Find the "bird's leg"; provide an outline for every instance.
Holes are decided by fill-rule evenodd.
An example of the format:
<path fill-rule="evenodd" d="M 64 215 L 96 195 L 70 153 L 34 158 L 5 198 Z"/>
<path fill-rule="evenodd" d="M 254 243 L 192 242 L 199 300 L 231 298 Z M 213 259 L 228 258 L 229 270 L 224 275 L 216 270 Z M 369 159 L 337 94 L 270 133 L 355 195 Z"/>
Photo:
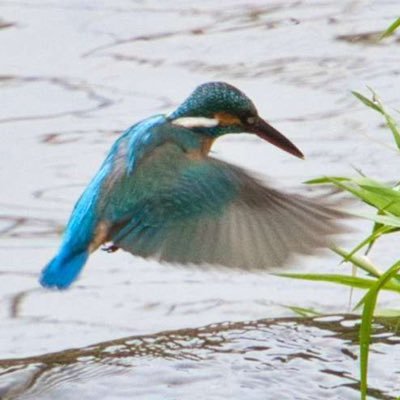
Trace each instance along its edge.
<path fill-rule="evenodd" d="M 100 249 L 107 252 L 108 253 L 112 253 L 118 250 L 120 248 L 112 243 L 109 244 L 107 245 L 108 244 L 102 245 L 104 246 Z"/>

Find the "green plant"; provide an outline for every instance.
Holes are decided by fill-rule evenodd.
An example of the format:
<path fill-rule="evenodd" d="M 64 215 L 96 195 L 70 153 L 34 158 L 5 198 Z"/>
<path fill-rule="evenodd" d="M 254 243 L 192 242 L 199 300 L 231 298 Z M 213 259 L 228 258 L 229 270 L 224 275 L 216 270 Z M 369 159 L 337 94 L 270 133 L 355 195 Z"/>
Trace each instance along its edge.
<path fill-rule="evenodd" d="M 362 175 L 354 178 L 344 177 L 324 177 L 315 179 L 308 182 L 310 184 L 329 184 L 335 186 L 372 207 L 373 212 L 359 212 L 355 215 L 372 220 L 374 222 L 370 233 L 350 251 L 339 248 L 331 249 L 342 257 L 342 261 L 348 261 L 358 268 L 364 271 L 366 275 L 361 277 L 342 274 L 287 273 L 278 275 L 291 278 L 330 282 L 368 291 L 354 309 L 358 310 L 362 309 L 359 333 L 360 359 L 360 391 L 362 400 L 367 399 L 367 385 L 369 350 L 373 320 L 378 296 L 381 290 L 388 290 L 400 293 L 400 260 L 396 261 L 393 265 L 384 272 L 368 259 L 365 256 L 376 242 L 383 236 L 400 231 L 400 187 L 398 183 L 390 185 Z M 370 89 L 372 98 L 370 99 L 357 92 L 353 92 L 354 96 L 371 109 L 383 115 L 386 125 L 390 129 L 396 146 L 396 150 L 400 152 L 400 131 L 398 123 L 390 114 L 374 91 Z M 364 255 L 359 254 L 364 249 Z"/>
<path fill-rule="evenodd" d="M 380 38 L 381 39 L 383 39 L 387 37 L 392 35 L 400 26 L 400 17 L 399 17 L 383 32 Z"/>

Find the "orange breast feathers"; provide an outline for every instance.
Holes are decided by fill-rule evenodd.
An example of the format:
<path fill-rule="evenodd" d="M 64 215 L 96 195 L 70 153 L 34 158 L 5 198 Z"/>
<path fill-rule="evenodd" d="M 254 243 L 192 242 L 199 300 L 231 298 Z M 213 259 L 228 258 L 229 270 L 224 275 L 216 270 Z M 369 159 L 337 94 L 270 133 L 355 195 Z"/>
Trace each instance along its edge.
<path fill-rule="evenodd" d="M 208 154 L 215 140 L 215 138 L 210 138 L 206 137 L 202 140 L 201 147 L 195 150 L 192 150 L 189 152 L 187 154 L 190 159 L 196 160 L 200 160 L 206 157 L 207 157 Z"/>

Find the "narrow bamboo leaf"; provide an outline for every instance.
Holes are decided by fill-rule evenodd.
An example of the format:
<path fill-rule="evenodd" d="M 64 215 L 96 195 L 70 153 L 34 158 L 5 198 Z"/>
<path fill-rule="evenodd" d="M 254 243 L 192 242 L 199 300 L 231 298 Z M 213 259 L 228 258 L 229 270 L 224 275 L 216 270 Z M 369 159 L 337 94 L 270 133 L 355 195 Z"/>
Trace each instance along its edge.
<path fill-rule="evenodd" d="M 349 252 L 347 257 L 345 257 L 345 261 L 350 261 L 351 257 L 357 252 L 364 247 L 368 245 L 368 246 L 372 246 L 372 245 L 376 240 L 377 239 L 384 234 L 392 230 L 392 228 L 376 224 L 374 224 L 374 227 L 372 233 L 363 240 Z M 375 228 L 376 226 L 380 226 L 377 228 Z"/>
<path fill-rule="evenodd" d="M 376 110 L 379 112 L 385 117 L 386 123 L 389 128 L 392 132 L 395 142 L 398 148 L 400 148 L 400 137 L 399 128 L 396 121 L 386 110 L 384 106 L 379 98 L 377 94 L 372 88 L 368 87 L 372 94 L 373 98 L 372 102 L 377 106 L 379 110 Z"/>
<path fill-rule="evenodd" d="M 360 187 L 371 192 L 384 196 L 388 199 L 392 200 L 393 201 L 400 201 L 400 192 L 397 190 L 385 185 L 380 184 L 372 185 L 355 182 L 358 183 Z"/>
<path fill-rule="evenodd" d="M 367 382 L 368 372 L 368 358 L 373 316 L 376 305 L 378 295 L 380 290 L 384 288 L 387 283 L 397 274 L 400 269 L 400 261 L 397 262 L 382 275 L 375 283 L 363 298 L 364 307 L 362 315 L 362 319 L 360 329 L 360 388 L 362 400 L 366 400 L 367 396 L 368 380 Z"/>
<path fill-rule="evenodd" d="M 354 91 L 352 92 L 354 96 L 358 98 L 362 103 L 378 112 L 384 116 L 386 121 L 386 125 L 388 126 L 391 131 L 396 144 L 397 148 L 400 149 L 400 129 L 396 121 L 385 109 L 382 103 L 379 99 L 376 93 L 372 88 L 367 88 L 372 92 L 373 99 L 371 100 L 359 93 Z"/>
<path fill-rule="evenodd" d="M 364 307 L 362 315 L 360 330 L 359 334 L 360 340 L 360 382 L 361 400 L 367 400 L 368 378 L 368 360 L 370 340 L 372 325 L 373 314 L 376 304 L 377 296 L 372 294 L 372 288 L 368 293 Z"/>
<path fill-rule="evenodd" d="M 377 104 L 370 100 L 366 97 L 358 92 L 354 91 L 352 91 L 352 94 L 357 98 L 364 104 L 368 107 L 369 107 L 380 113 L 382 113 L 382 111 L 381 107 Z"/>
<path fill-rule="evenodd" d="M 390 36 L 399 28 L 400 24 L 400 17 L 399 17 L 383 32 L 380 38 L 381 39 L 383 39 L 389 36 Z"/>
<path fill-rule="evenodd" d="M 377 235 L 368 243 L 367 248 L 364 254 L 367 256 L 371 250 L 376 241 L 380 237 L 383 235 L 389 234 L 398 230 L 397 228 L 387 227 L 381 223 L 375 222 L 373 225 L 372 231 L 370 236 Z"/>
<path fill-rule="evenodd" d="M 400 228 L 400 217 L 393 216 L 389 215 L 383 215 L 373 214 L 366 212 L 352 212 L 353 215 L 358 216 L 362 218 L 368 219 L 390 227 L 399 228 Z"/>
<path fill-rule="evenodd" d="M 366 258 L 355 254 L 351 256 L 349 254 L 347 251 L 339 247 L 333 247 L 331 250 L 342 257 L 343 257 L 343 259 L 351 262 L 356 266 L 362 269 L 373 276 L 377 277 L 381 277 L 382 273 L 379 268 Z M 400 284 L 399 287 L 400 289 Z"/>
<path fill-rule="evenodd" d="M 370 289 L 376 283 L 376 279 L 372 279 L 362 278 L 354 276 L 335 274 L 314 274 L 310 273 L 306 274 L 298 273 L 281 273 L 273 275 L 289 278 L 316 281 L 334 283 L 361 289 Z M 400 293 L 400 286 L 394 282 L 390 281 L 385 285 L 384 289 Z"/>
<path fill-rule="evenodd" d="M 337 180 L 334 178 L 329 178 L 330 182 L 334 184 L 338 187 L 345 191 L 347 191 L 357 197 L 364 201 L 368 200 L 367 199 L 360 188 L 354 185 L 351 180 L 345 181 L 341 181 Z"/>
<path fill-rule="evenodd" d="M 379 182 L 371 178 L 365 176 L 361 176 L 363 177 L 360 177 L 352 179 L 352 181 L 360 185 L 360 186 L 365 185 L 363 186 L 368 186 L 380 188 L 391 188 L 391 186 L 389 186 L 381 182 Z"/>
<path fill-rule="evenodd" d="M 387 283 L 388 279 L 390 280 L 391 284 L 398 285 L 398 280 L 397 282 L 396 277 L 398 277 L 397 272 L 400 268 L 400 261 L 398 262 L 397 262 L 390 268 L 381 275 L 375 282 L 378 291 L 382 288 L 382 281 L 384 285 L 385 284 Z M 353 310 L 355 310 L 361 307 L 365 302 L 369 292 L 367 292 L 356 305 Z M 389 276 L 389 278 L 386 277 Z"/>
<path fill-rule="evenodd" d="M 319 316 L 323 315 L 323 314 L 314 310 L 310 308 L 306 308 L 295 306 L 284 306 L 284 307 L 289 309 L 300 316 L 305 317 L 310 317 Z"/>
<path fill-rule="evenodd" d="M 332 183 L 332 179 L 333 179 L 340 182 L 343 181 L 350 181 L 350 179 L 349 178 L 341 177 L 319 177 L 321 178 L 317 178 L 309 180 L 304 182 L 306 184 L 319 184 Z"/>
<path fill-rule="evenodd" d="M 395 119 L 389 114 L 385 111 L 384 110 L 384 114 L 386 121 L 387 125 L 390 129 L 392 132 L 397 148 L 400 149 L 400 132 L 399 127 Z"/>
<path fill-rule="evenodd" d="M 379 193 L 379 190 L 373 190 L 364 188 L 359 186 L 358 182 L 360 179 L 364 180 L 365 178 L 360 178 L 352 180 L 346 181 L 338 181 L 333 178 L 327 178 L 338 187 L 352 194 L 368 204 L 371 205 L 379 210 L 386 210 L 396 215 L 400 215 L 400 204 L 397 200 L 393 202 L 391 197 L 389 200 L 383 193 Z M 367 180 L 370 182 L 374 182 L 373 180 Z M 388 189 L 388 187 L 383 187 L 383 189 Z M 368 186 L 373 187 L 372 184 Z M 392 189 L 389 187 L 390 191 Z"/>
<path fill-rule="evenodd" d="M 357 197 L 367 204 L 371 205 L 379 210 L 386 210 L 396 215 L 400 215 L 400 193 L 392 188 L 367 178 L 359 178 L 353 179 L 338 177 L 324 177 L 305 182 L 311 184 L 316 184 L 329 183 L 333 184 L 341 189 L 350 193 Z"/>

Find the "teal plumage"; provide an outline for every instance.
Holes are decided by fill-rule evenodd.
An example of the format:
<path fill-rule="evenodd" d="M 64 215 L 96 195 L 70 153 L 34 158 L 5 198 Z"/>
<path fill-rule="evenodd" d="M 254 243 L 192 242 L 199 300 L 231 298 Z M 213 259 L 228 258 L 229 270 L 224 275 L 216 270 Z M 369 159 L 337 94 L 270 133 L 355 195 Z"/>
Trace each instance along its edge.
<path fill-rule="evenodd" d="M 77 278 L 90 253 L 103 244 L 110 242 L 109 250 L 122 249 L 139 256 L 172 263 L 189 264 L 210 264 L 249 269 L 265 269 L 283 264 L 293 252 L 308 253 L 319 247 L 327 246 L 329 236 L 341 230 L 337 221 L 343 215 L 321 203 L 296 195 L 289 195 L 263 185 L 242 169 L 208 156 L 212 141 L 223 134 L 246 132 L 254 133 L 300 158 L 301 153 L 291 142 L 260 118 L 253 103 L 239 90 L 225 83 L 212 82 L 200 86 L 178 109 L 168 116 L 160 115 L 151 117 L 130 127 L 113 145 L 105 161 L 76 204 L 65 232 L 59 252 L 42 271 L 41 284 L 48 287 L 66 288 Z"/>

